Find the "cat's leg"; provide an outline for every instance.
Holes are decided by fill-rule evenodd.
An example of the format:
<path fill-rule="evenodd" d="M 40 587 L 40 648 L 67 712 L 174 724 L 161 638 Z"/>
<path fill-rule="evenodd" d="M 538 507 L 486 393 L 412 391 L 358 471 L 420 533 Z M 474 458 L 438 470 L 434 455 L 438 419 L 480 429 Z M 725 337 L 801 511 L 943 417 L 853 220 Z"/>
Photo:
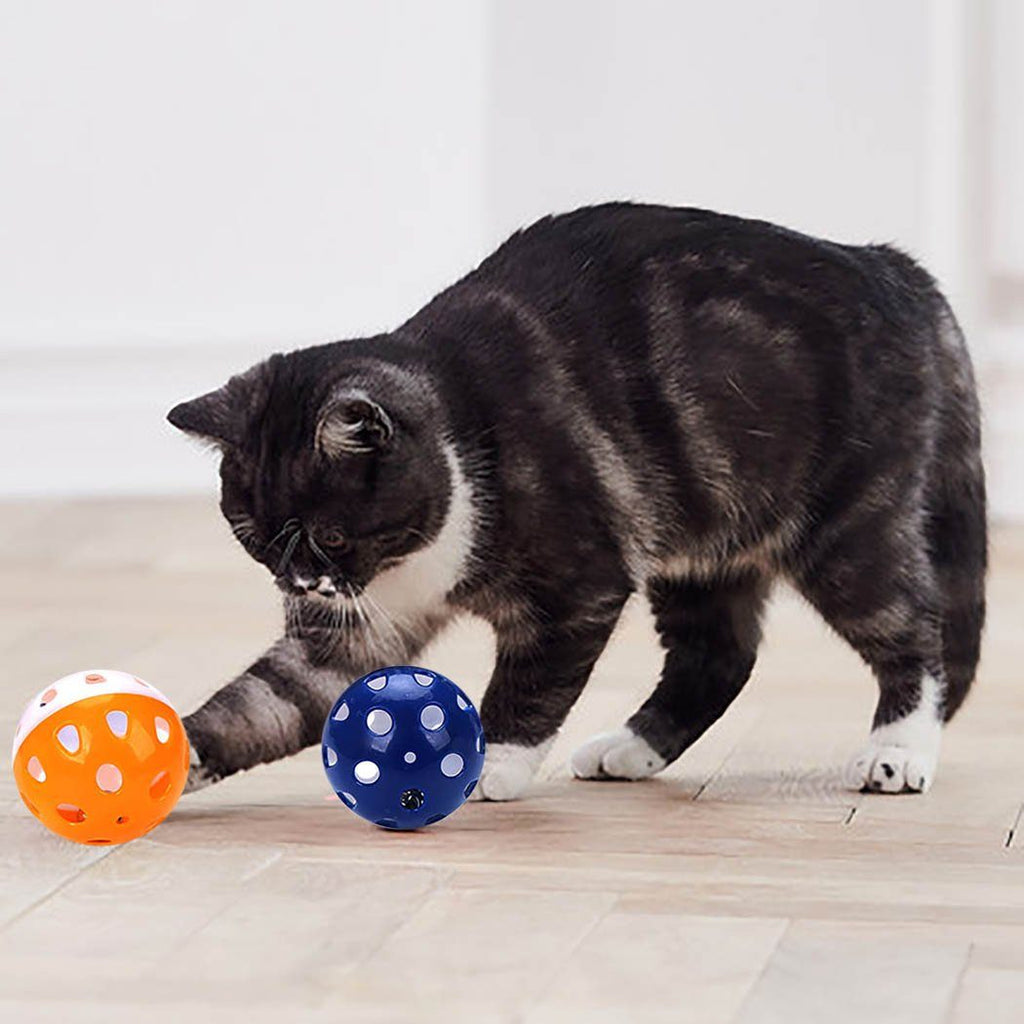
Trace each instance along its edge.
<path fill-rule="evenodd" d="M 202 706 L 183 720 L 192 748 L 192 762 L 186 791 L 193 791 L 239 771 L 290 755 L 320 740 L 324 721 L 343 686 L 352 680 L 336 668 L 313 665 L 303 641 L 288 636 L 278 641 L 239 676 L 211 696 Z"/>
<path fill-rule="evenodd" d="M 824 549 L 803 564 L 795 582 L 833 628 L 849 642 L 871 668 L 879 685 L 879 697 L 868 742 L 848 762 L 844 782 L 852 789 L 884 792 L 927 791 L 934 778 L 939 753 L 945 698 L 945 681 L 942 659 L 940 606 L 933 567 L 912 516 L 888 515 L 886 523 L 863 525 L 827 542 Z"/>
<path fill-rule="evenodd" d="M 476 792 L 480 798 L 499 801 L 517 799 L 528 786 L 552 744 L 556 734 L 587 681 L 618 620 L 627 595 L 622 592 L 560 617 L 557 622 L 543 621 L 530 627 L 527 638 L 519 629 L 499 629 L 497 657 L 493 674 L 480 707 L 487 743 L 485 766 Z"/>
<path fill-rule="evenodd" d="M 720 717 L 745 684 L 753 667 L 760 638 L 760 616 L 769 587 L 766 578 L 753 573 L 713 582 L 660 578 L 650 581 L 648 592 L 659 636 L 667 652 L 660 680 L 651 696 L 621 729 L 595 736 L 575 752 L 572 761 L 573 772 L 580 778 L 638 779 L 648 777 L 672 762 Z"/>
<path fill-rule="evenodd" d="M 357 678 L 385 664 L 409 664 L 447 619 L 441 615 L 400 631 L 392 624 L 374 618 L 375 629 L 349 622 L 339 628 L 332 614 L 307 609 L 304 614 L 292 610 L 296 631 L 279 640 L 239 676 L 211 696 L 200 708 L 183 720 L 192 750 L 187 792 L 198 789 L 234 773 L 288 756 L 320 741 L 325 718 L 342 690 Z"/>

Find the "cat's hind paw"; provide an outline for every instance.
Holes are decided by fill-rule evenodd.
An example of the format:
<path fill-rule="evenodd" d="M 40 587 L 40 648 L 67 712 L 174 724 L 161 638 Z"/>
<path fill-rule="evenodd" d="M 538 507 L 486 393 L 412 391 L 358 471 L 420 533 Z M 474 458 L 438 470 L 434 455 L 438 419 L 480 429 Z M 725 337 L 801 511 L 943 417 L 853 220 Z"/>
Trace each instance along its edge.
<path fill-rule="evenodd" d="M 624 726 L 615 731 L 596 735 L 575 751 L 571 760 L 572 771 L 576 777 L 584 779 L 606 779 L 637 780 L 651 776 L 666 766 L 666 761 L 642 738 Z"/>
<path fill-rule="evenodd" d="M 902 746 L 883 745 L 870 742 L 848 762 L 844 774 L 844 784 L 851 790 L 887 793 L 914 792 L 926 792 L 932 784 L 936 768 L 937 757 L 933 753 L 916 751 Z"/>

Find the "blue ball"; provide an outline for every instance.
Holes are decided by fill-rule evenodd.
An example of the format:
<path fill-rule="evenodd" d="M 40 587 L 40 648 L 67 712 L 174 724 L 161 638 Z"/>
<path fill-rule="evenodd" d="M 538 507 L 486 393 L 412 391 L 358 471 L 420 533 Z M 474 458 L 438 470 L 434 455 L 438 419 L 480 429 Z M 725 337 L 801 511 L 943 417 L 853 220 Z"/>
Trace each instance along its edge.
<path fill-rule="evenodd" d="M 484 763 L 484 734 L 477 710 L 459 687 L 449 679 L 428 669 L 404 666 L 380 669 L 355 681 L 335 703 L 324 726 L 322 745 L 323 764 L 330 784 L 343 803 L 360 816 L 384 828 L 406 830 L 432 824 L 449 815 L 467 799 L 476 785 Z"/>

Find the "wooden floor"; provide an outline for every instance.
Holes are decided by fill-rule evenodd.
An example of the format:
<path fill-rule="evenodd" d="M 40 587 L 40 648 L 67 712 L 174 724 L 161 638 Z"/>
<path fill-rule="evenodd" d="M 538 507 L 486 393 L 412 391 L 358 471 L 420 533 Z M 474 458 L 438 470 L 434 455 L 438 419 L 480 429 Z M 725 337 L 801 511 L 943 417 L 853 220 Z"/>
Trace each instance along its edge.
<path fill-rule="evenodd" d="M 121 848 L 80 848 L 51 837 L 22 807 L 8 772 L 0 792 L 0 1019 L 7 1021 L 398 1021 L 655 1022 L 992 1024 L 1024 1020 L 1024 824 L 1024 531 L 996 536 L 986 657 L 976 694 L 948 733 L 938 783 L 928 796 L 860 796 L 840 789 L 837 768 L 866 733 L 875 690 L 866 670 L 792 595 L 780 593 L 769 616 L 765 649 L 752 683 L 723 721 L 661 779 L 637 784 L 571 782 L 565 765 L 571 749 L 591 733 L 618 724 L 645 693 L 658 671 L 658 654 L 644 607 L 631 608 L 529 798 L 514 805 L 470 804 L 440 825 L 415 835 L 381 832 L 349 813 L 330 793 L 315 751 L 184 798 L 170 819 L 146 839 Z M 279 625 L 274 593 L 265 574 L 233 546 L 210 501 L 104 501 L 0 506 L 0 720 L 10 736 L 23 702 L 47 681 L 81 667 L 125 667 L 158 685 L 186 711 L 260 651 Z M 469 621 L 453 630 L 423 659 L 480 697 L 493 651 L 488 630 Z"/>

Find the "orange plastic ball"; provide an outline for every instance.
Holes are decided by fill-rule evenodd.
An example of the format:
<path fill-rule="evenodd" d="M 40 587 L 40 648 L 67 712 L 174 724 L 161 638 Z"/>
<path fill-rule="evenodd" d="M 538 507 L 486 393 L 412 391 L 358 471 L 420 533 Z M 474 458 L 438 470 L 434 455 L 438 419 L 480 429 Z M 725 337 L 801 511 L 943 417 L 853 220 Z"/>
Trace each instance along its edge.
<path fill-rule="evenodd" d="M 136 676 L 114 670 L 91 670 L 68 675 L 45 689 L 26 708 L 16 730 L 12 757 L 14 774 L 21 798 L 32 813 L 52 831 L 75 842 L 97 845 L 119 844 L 146 834 L 169 814 L 183 791 L 189 769 L 189 744 L 179 716 L 162 693 Z"/>

